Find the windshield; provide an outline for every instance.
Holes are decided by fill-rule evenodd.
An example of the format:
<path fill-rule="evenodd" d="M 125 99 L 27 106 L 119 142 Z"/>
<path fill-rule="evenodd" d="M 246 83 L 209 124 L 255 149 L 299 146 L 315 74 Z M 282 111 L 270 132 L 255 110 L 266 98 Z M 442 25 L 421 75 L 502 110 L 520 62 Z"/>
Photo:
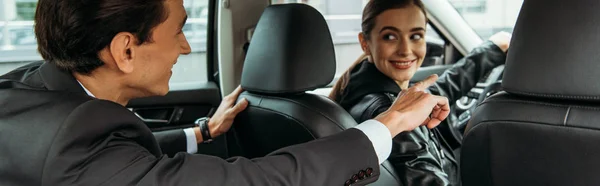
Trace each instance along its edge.
<path fill-rule="evenodd" d="M 495 33 L 502 31 L 512 33 L 520 9 L 523 2 L 523 0 L 448 0 L 465 20 L 482 39 L 487 39 Z"/>

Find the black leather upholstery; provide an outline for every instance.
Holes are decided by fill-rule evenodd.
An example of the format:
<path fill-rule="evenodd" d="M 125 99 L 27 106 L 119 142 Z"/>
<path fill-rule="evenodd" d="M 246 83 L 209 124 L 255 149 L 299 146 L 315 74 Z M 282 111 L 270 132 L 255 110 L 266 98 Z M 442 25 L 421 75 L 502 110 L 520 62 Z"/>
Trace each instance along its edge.
<path fill-rule="evenodd" d="M 577 103 L 519 96 L 504 92 L 501 92 L 487 99 L 475 111 L 467 129 L 463 144 L 461 159 L 461 169 L 463 186 L 480 186 L 495 185 L 528 186 L 600 185 L 600 178 L 596 175 L 600 162 L 600 149 L 596 143 L 600 138 L 600 104 Z"/>
<path fill-rule="evenodd" d="M 466 129 L 461 156 L 461 173 L 464 186 L 508 185 L 515 186 L 527 186 L 600 185 L 600 177 L 595 174 L 600 166 L 600 149 L 596 142 L 600 140 L 600 103 L 597 102 L 600 95 L 600 85 L 597 81 L 600 77 L 600 53 L 598 49 L 600 45 L 600 13 L 596 10 L 600 5 L 600 1 L 575 0 L 571 1 L 553 0 L 525 0 L 517 22 L 508 56 L 502 85 L 505 91 L 492 96 L 479 105 Z"/>
<path fill-rule="evenodd" d="M 244 122 L 234 125 L 244 156 L 249 157 L 260 157 L 280 148 L 291 145 L 302 143 L 337 133 L 357 125 L 351 116 L 335 103 L 324 96 L 309 94 L 279 95 L 275 96 L 263 95 L 245 92 L 240 95 L 240 98 L 246 98 L 250 103 L 248 108 L 236 117 L 236 121 L 240 120 Z"/>
<path fill-rule="evenodd" d="M 239 155 L 250 158 L 261 157 L 277 149 L 306 142 L 337 133 L 357 125 L 354 119 L 342 108 L 328 98 L 320 95 L 308 94 L 304 93 L 287 95 L 274 95 L 258 94 L 245 92 L 240 95 L 239 99 L 246 98 L 249 102 L 249 106 L 236 117 L 232 129 L 234 136 L 227 139 L 234 139 L 236 143 L 229 143 L 230 152 L 234 151 L 234 155 Z M 380 175 L 378 180 L 370 185 L 375 186 L 390 186 L 399 185 L 399 179 L 390 163 L 386 160 L 380 167 Z"/>
<path fill-rule="evenodd" d="M 515 27 L 506 66 L 503 82 L 503 86 L 506 91 L 517 94 L 563 99 L 578 100 L 589 100 L 600 101 L 600 61 L 600 54 L 599 50 L 600 44 L 600 12 L 598 8 L 600 1 L 577 0 L 573 1 L 551 0 L 529 0 L 524 2 Z"/>
<path fill-rule="evenodd" d="M 328 85 L 333 79 L 336 68 L 334 48 L 332 39 L 326 22 L 322 15 L 312 7 L 302 4 L 286 4 L 282 5 L 272 5 L 265 9 L 256 27 L 244 64 L 244 69 L 242 75 L 242 85 L 245 90 L 258 93 L 299 93 Z"/>
<path fill-rule="evenodd" d="M 324 96 L 304 93 L 305 91 L 323 87 L 332 81 L 335 71 L 335 56 L 332 41 L 325 20 L 319 12 L 310 6 L 302 4 L 286 4 L 268 6 L 260 19 L 249 47 L 244 66 L 241 85 L 246 91 L 239 96 L 238 100 L 245 98 L 249 101 L 249 106 L 235 118 L 232 131 L 242 156 L 251 158 L 264 156 L 273 151 L 284 147 L 306 142 L 337 133 L 357 125 L 356 121 L 341 107 L 331 100 Z M 389 163 L 385 162 L 380 169 L 379 180 L 371 185 L 397 185 L 397 180 Z M 236 151 L 230 147 L 230 152 Z"/>

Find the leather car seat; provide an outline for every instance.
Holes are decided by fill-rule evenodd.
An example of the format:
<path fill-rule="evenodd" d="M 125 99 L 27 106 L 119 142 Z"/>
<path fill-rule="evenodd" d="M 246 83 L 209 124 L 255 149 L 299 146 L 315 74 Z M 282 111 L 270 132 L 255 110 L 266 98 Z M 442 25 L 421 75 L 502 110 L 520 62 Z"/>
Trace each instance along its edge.
<path fill-rule="evenodd" d="M 489 97 L 476 109 L 470 122 L 467 127 L 463 143 L 461 162 L 462 181 L 464 186 L 485 186 L 494 185 L 529 186 L 600 185 L 600 178 L 597 174 L 600 167 L 600 83 L 600 10 L 600 1 L 574 0 L 570 1 L 556 0 L 524 0 L 513 34 L 502 84 L 504 91 Z"/>
<path fill-rule="evenodd" d="M 237 100 L 244 98 L 249 101 L 249 106 L 236 117 L 232 129 L 241 155 L 249 158 L 262 157 L 273 151 L 284 147 L 302 143 L 334 134 L 357 125 L 354 119 L 338 104 L 324 96 L 306 93 L 308 91 L 324 87 L 333 80 L 336 68 L 334 46 L 326 21 L 318 11 L 310 6 L 302 4 L 285 4 L 283 5 L 272 5 L 266 8 L 260 18 L 249 46 L 243 68 L 241 85 L 244 91 Z M 380 179 L 373 185 L 398 185 L 390 165 L 386 162 L 386 167 L 380 167 Z"/>

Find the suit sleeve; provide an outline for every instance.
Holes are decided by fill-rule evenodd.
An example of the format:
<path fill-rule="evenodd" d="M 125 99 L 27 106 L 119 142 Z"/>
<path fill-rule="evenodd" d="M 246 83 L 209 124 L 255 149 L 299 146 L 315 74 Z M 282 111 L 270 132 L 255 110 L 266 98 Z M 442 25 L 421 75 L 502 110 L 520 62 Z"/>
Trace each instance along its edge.
<path fill-rule="evenodd" d="M 435 148 L 436 144 L 430 137 L 430 131 L 423 126 L 409 132 L 403 132 L 393 138 L 392 143 L 392 151 L 388 159 L 400 179 L 401 185 L 408 186 L 435 185 L 444 186 L 449 185 L 448 174 L 445 173 Z M 350 109 L 351 115 L 359 122 L 373 118 L 385 111 L 392 105 L 393 98 L 383 93 L 374 93 L 365 96 L 355 105 Z"/>
<path fill-rule="evenodd" d="M 460 60 L 452 67 L 444 72 L 438 79 L 434 86 L 429 87 L 429 91 L 433 94 L 447 97 L 451 103 L 453 103 L 469 92 L 472 88 L 476 86 L 477 82 L 494 68 L 505 63 L 506 55 L 501 49 L 490 41 L 486 41 L 481 45 L 477 47 L 465 57 Z"/>
<path fill-rule="evenodd" d="M 121 106 L 107 101 L 95 100 L 84 103 L 71 112 L 53 141 L 47 156 L 42 176 L 42 185 L 267 185 L 341 185 L 361 170 L 372 168 L 374 174 L 358 183 L 361 184 L 375 181 L 379 175 L 378 160 L 371 142 L 362 132 L 356 129 L 349 129 L 341 133 L 307 143 L 289 147 L 278 150 L 265 157 L 250 160 L 239 157 L 226 160 L 210 156 L 179 153 L 172 157 L 162 155 L 151 132 L 142 122 Z"/>
<path fill-rule="evenodd" d="M 186 136 L 183 130 L 184 129 L 175 129 L 173 130 L 169 130 L 157 132 L 153 132 L 153 134 L 161 149 L 163 153 L 167 155 L 173 157 L 176 153 L 181 152 L 187 152 L 187 141 Z"/>

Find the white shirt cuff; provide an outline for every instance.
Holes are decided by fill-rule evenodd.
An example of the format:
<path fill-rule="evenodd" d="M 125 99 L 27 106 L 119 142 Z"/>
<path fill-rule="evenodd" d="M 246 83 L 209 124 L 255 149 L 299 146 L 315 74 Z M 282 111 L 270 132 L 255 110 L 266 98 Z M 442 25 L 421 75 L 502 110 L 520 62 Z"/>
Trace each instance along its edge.
<path fill-rule="evenodd" d="M 187 146 L 187 151 L 188 153 L 193 154 L 197 152 L 198 150 L 196 139 L 196 136 L 193 130 L 193 128 L 187 128 L 183 130 L 186 136 Z"/>
<path fill-rule="evenodd" d="M 390 132 L 388 128 L 380 122 L 376 120 L 371 119 L 364 122 L 354 127 L 355 128 L 361 130 L 368 138 L 372 143 L 378 158 L 380 164 L 384 162 L 389 156 L 391 152 L 392 148 L 392 137 Z"/>

